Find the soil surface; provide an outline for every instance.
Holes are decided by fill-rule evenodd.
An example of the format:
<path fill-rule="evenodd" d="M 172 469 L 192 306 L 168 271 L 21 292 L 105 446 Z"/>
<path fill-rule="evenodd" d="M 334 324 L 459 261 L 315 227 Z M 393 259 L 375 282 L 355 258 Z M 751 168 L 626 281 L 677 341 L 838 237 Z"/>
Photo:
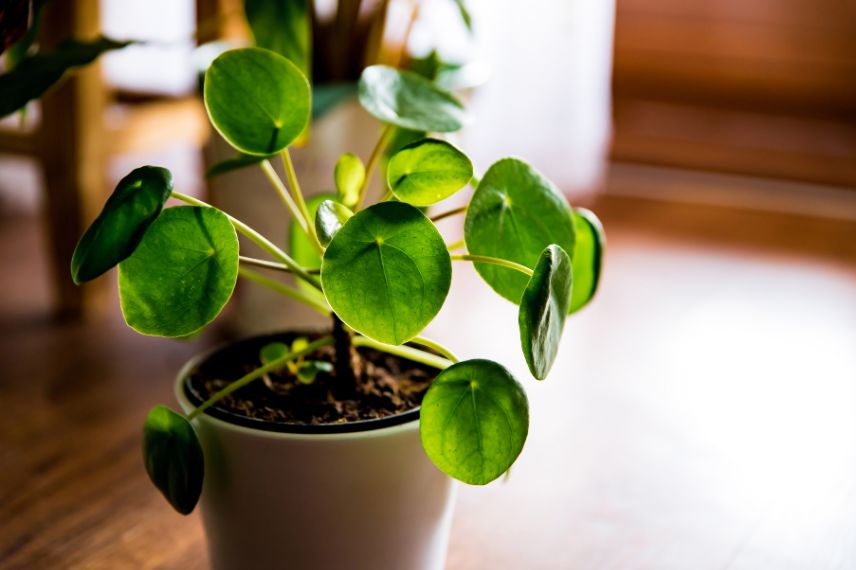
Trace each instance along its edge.
<path fill-rule="evenodd" d="M 411 410 L 419 406 L 425 392 L 438 372 L 437 369 L 368 348 L 356 349 L 352 360 L 357 378 L 357 385 L 344 385 L 336 379 L 335 372 L 320 372 L 311 384 L 303 384 L 287 369 L 255 381 L 219 401 L 214 407 L 227 412 L 269 422 L 310 425 L 333 424 L 381 418 Z M 318 338 L 317 334 L 282 333 L 250 338 L 232 344 L 214 353 L 189 372 L 189 390 L 203 401 L 233 381 L 261 366 L 259 351 L 266 344 L 273 342 L 291 343 L 298 335 L 311 340 Z M 305 358 L 309 360 L 333 362 L 334 351 L 332 346 L 322 348 Z"/>

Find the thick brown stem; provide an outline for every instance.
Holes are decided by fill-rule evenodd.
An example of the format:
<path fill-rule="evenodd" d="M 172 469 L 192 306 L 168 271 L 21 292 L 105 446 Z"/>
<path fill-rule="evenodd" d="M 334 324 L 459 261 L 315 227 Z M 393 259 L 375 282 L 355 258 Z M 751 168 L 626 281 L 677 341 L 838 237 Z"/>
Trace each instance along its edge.
<path fill-rule="evenodd" d="M 356 378 L 353 367 L 354 357 L 354 351 L 350 333 L 346 330 L 342 321 L 334 314 L 332 314 L 333 324 L 332 335 L 334 339 L 335 359 L 334 365 L 335 369 L 338 387 L 349 393 L 355 391 L 356 387 Z"/>

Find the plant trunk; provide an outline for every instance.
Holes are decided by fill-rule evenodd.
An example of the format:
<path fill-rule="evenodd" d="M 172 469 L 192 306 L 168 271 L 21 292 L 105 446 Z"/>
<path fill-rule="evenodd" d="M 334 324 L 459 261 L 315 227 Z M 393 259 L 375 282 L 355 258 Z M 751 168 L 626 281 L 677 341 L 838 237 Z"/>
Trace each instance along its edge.
<path fill-rule="evenodd" d="M 334 340 L 335 360 L 334 364 L 338 387 L 347 393 L 353 393 L 356 388 L 356 376 L 354 370 L 354 351 L 350 333 L 345 329 L 344 324 L 335 314 L 332 314 L 333 326 L 332 333 Z"/>

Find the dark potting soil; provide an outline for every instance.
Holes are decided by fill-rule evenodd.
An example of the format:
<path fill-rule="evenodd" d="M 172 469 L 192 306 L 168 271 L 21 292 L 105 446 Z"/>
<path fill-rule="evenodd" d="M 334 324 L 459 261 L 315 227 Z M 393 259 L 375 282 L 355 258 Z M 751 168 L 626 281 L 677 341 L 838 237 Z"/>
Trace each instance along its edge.
<path fill-rule="evenodd" d="M 267 375 L 267 380 L 261 378 L 223 398 L 214 406 L 224 411 L 259 420 L 281 423 L 310 425 L 333 424 L 383 418 L 419 407 L 425 392 L 438 371 L 434 368 L 371 349 L 362 347 L 355 350 L 353 361 L 357 381 L 355 386 L 339 381 L 334 372 L 319 372 L 312 384 L 302 384 L 287 370 Z M 190 391 L 203 401 L 235 380 L 261 366 L 259 351 L 266 344 L 277 341 L 289 344 L 299 335 L 314 341 L 319 335 L 314 334 L 282 333 L 247 339 L 229 345 L 200 362 L 188 375 Z M 320 349 L 304 358 L 333 363 L 334 353 L 332 345 Z"/>

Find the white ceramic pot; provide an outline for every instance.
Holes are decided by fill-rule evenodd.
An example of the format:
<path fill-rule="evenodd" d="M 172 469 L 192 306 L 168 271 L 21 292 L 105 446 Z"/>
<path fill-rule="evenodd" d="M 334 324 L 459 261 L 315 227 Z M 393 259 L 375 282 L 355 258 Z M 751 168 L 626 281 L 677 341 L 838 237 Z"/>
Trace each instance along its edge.
<path fill-rule="evenodd" d="M 200 504 L 209 547 L 211 565 L 214 570 L 276 569 L 323 570 L 345 568 L 353 570 L 441 570 L 444 564 L 455 497 L 454 482 L 435 468 L 424 454 L 419 439 L 418 410 L 390 418 L 332 426 L 320 426 L 315 430 L 329 433 L 289 433 L 239 425 L 207 413 L 193 420 L 205 454 L 205 476 Z M 187 413 L 195 407 L 185 390 L 185 376 L 206 354 L 188 363 L 179 375 L 175 388 L 180 407 Z M 360 431 L 338 432 L 344 426 L 357 427 Z"/>

